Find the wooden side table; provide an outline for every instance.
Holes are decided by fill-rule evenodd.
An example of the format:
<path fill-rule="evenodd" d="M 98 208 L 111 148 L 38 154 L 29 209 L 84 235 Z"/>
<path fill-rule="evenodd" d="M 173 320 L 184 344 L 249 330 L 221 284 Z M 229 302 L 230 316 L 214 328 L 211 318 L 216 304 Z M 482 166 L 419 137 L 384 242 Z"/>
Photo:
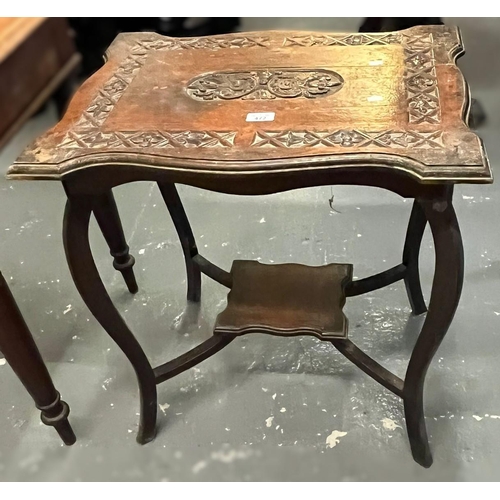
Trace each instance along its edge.
<path fill-rule="evenodd" d="M 81 87 L 63 120 L 26 149 L 8 173 L 10 179 L 61 180 L 68 196 L 64 225 L 65 250 L 74 281 L 89 309 L 126 355 L 137 373 L 141 395 L 140 444 L 154 439 L 157 409 L 156 385 L 203 361 L 243 334 L 258 332 L 284 336 L 311 335 L 331 343 L 367 374 L 403 399 L 413 459 L 427 468 L 432 462 L 423 414 L 423 390 L 426 371 L 453 318 L 463 283 L 463 252 L 461 236 L 452 201 L 453 186 L 458 183 L 492 183 L 492 176 L 480 139 L 465 125 L 469 110 L 468 87 L 454 61 L 463 53 L 459 30 L 443 26 L 426 26 L 393 33 L 352 34 L 295 32 L 260 32 L 186 39 L 169 38 L 147 33 L 120 34 L 107 52 L 107 64 Z M 400 265 L 373 276 L 353 281 L 351 265 L 342 263 L 313 268 L 294 264 L 264 265 L 249 261 L 235 261 L 229 273 L 199 255 L 191 229 L 175 187 L 175 182 L 235 195 L 260 195 L 320 185 L 347 184 L 379 187 L 415 199 Z M 132 263 L 110 192 L 114 186 L 141 180 L 157 182 L 182 242 L 188 277 L 188 300 L 200 300 L 200 272 L 230 288 L 227 308 L 218 316 L 213 337 L 181 356 L 154 369 L 108 295 L 97 271 L 89 246 L 88 225 L 94 211 L 115 256 L 115 264 L 134 290 Z M 435 241 L 436 267 L 427 317 L 412 354 L 404 381 L 387 370 L 349 341 L 347 320 L 341 310 L 346 299 L 404 280 L 414 314 L 426 312 L 420 285 L 418 262 L 420 244 L 427 221 Z"/>

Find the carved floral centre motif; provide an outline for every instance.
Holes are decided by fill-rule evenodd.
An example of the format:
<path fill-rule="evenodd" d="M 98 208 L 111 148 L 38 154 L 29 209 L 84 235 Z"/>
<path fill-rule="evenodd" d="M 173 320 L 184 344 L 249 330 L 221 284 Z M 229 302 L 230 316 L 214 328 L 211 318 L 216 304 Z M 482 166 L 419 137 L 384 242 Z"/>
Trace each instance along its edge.
<path fill-rule="evenodd" d="M 248 99 L 257 100 L 266 100 L 278 98 L 293 98 L 302 97 L 311 99 L 332 94 L 340 90 L 344 82 L 343 78 L 335 72 L 327 70 L 302 70 L 280 69 L 267 69 L 263 70 L 236 72 L 216 72 L 199 76 L 189 82 L 186 89 L 188 95 L 194 99 L 203 101 L 216 100 Z"/>

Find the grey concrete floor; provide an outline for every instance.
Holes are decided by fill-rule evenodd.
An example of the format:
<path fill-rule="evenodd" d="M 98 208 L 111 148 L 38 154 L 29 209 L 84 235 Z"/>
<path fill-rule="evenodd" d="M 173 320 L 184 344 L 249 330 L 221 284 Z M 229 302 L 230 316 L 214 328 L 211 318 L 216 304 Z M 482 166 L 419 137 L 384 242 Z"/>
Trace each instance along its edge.
<path fill-rule="evenodd" d="M 142 447 L 136 443 L 138 392 L 133 370 L 84 305 L 71 280 L 63 254 L 61 224 L 65 198 L 61 185 L 54 182 L 9 182 L 0 177 L 0 265 L 41 350 L 56 385 L 71 408 L 71 420 L 79 441 L 72 447 L 63 447 L 54 431 L 40 424 L 38 412 L 8 365 L 0 361 L 0 480 L 317 480 L 322 481 L 351 480 L 496 480 L 500 469 L 500 363 L 500 185 L 484 186 L 463 185 L 456 188 L 456 206 L 465 242 L 466 270 L 462 299 L 453 324 L 428 373 L 425 396 L 427 421 L 435 463 L 426 471 L 411 459 L 400 400 L 354 367 L 329 345 L 308 337 L 288 340 L 259 335 L 240 338 L 214 357 L 159 387 L 159 432 L 155 441 Z M 267 262 L 297 262 L 316 266 L 329 262 L 352 262 L 359 278 L 398 264 L 412 202 L 381 190 L 357 187 L 333 187 L 336 213 L 329 208 L 330 187 L 308 189 L 262 197 L 232 197 L 183 186 L 179 188 L 200 247 L 205 256 L 228 270 L 234 258 L 249 258 Z M 216 314 L 224 308 L 226 291 L 219 285 L 204 278 L 201 307 L 186 306 L 185 273 L 180 244 L 156 186 L 150 183 L 138 183 L 117 188 L 115 193 L 130 247 L 137 260 L 135 269 L 141 291 L 135 296 L 128 295 L 119 274 L 113 270 L 105 242 L 93 222 L 91 236 L 96 262 L 113 299 L 155 365 L 183 352 L 209 337 Z M 352 339 L 377 360 L 402 377 L 423 318 L 412 318 L 402 283 L 346 302 Z M 494 172 L 500 163 L 499 123 L 500 109 L 500 19 L 445 19 L 462 27 L 468 54 L 459 61 L 474 94 L 484 105 L 490 122 L 479 132 L 485 141 Z M 361 19 L 252 19 L 244 19 L 244 30 L 284 28 L 355 31 Z M 0 155 L 2 174 L 25 144 L 56 121 L 52 108 L 31 120 Z M 426 233 L 420 262 L 427 297 L 433 273 L 433 253 L 430 235 Z M 327 447 L 327 438 L 335 431 L 342 434 L 334 448 Z"/>

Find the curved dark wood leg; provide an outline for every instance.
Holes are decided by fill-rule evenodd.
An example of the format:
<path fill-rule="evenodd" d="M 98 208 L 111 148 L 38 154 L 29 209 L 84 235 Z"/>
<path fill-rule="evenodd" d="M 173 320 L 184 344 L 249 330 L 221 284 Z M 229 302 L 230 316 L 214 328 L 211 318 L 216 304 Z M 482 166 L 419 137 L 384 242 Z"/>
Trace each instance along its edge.
<path fill-rule="evenodd" d="M 111 190 L 106 193 L 95 197 L 93 208 L 94 214 L 104 236 L 110 249 L 110 253 L 114 258 L 113 265 L 116 270 L 120 271 L 124 279 L 128 289 L 132 293 L 136 293 L 138 288 L 133 269 L 135 262 L 134 257 L 129 254 L 129 248 L 126 242 L 121 222 L 115 200 Z"/>
<path fill-rule="evenodd" d="M 423 409 L 423 391 L 425 376 L 429 365 L 448 329 L 454 316 L 462 290 L 464 263 L 462 241 L 458 223 L 452 203 L 451 189 L 449 194 L 445 199 L 420 202 L 432 231 L 436 256 L 435 271 L 428 313 L 409 362 L 404 383 L 403 394 L 406 423 L 413 456 L 418 463 L 428 468 L 433 462 L 428 442 Z"/>
<path fill-rule="evenodd" d="M 68 420 L 69 406 L 60 399 L 60 394 L 55 388 L 51 378 L 31 334 L 2 274 L 0 272 L 0 348 L 7 361 L 35 402 L 36 406 L 41 412 L 41 420 L 46 425 L 54 427 L 65 444 L 70 445 L 75 444 L 76 438 Z"/>
<path fill-rule="evenodd" d="M 144 352 L 134 336 L 113 304 L 101 280 L 93 259 L 89 242 L 88 229 L 91 211 L 94 209 L 93 198 L 69 196 L 65 211 L 64 224 L 64 243 L 66 255 L 73 279 L 84 301 L 92 313 L 107 332 L 118 345 L 131 363 L 136 373 L 139 383 L 141 402 L 141 412 L 139 430 L 137 438 L 138 443 L 144 444 L 154 439 L 155 435 L 157 408 L 157 398 L 155 376 L 152 368 Z"/>
<path fill-rule="evenodd" d="M 158 185 L 179 236 L 186 264 L 187 278 L 187 299 L 196 302 L 200 301 L 201 293 L 201 276 L 200 267 L 193 259 L 198 253 L 196 243 L 186 214 L 174 183 L 160 183 L 159 181 Z"/>
<path fill-rule="evenodd" d="M 426 305 L 423 296 L 421 286 L 419 268 L 419 254 L 422 240 L 427 221 L 424 211 L 420 204 L 415 200 L 413 206 L 408 226 L 403 253 L 403 263 L 406 267 L 406 270 L 404 279 L 407 292 L 413 314 L 419 315 L 427 311 Z"/>

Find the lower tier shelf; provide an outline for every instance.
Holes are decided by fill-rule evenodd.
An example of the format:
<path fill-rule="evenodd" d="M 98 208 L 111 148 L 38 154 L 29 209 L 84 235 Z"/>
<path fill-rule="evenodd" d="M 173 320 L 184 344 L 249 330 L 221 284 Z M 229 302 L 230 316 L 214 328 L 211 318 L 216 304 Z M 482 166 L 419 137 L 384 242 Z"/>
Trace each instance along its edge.
<path fill-rule="evenodd" d="M 323 266 L 313 267 L 297 264 L 287 264 L 267 265 L 255 261 L 235 260 L 231 269 L 232 285 L 226 309 L 218 315 L 214 329 L 214 334 L 244 335 L 250 333 L 264 333 L 281 336 L 313 335 L 322 340 L 347 339 L 348 321 L 342 310 L 346 300 L 345 287 L 352 281 L 352 264 L 330 264 Z"/>

